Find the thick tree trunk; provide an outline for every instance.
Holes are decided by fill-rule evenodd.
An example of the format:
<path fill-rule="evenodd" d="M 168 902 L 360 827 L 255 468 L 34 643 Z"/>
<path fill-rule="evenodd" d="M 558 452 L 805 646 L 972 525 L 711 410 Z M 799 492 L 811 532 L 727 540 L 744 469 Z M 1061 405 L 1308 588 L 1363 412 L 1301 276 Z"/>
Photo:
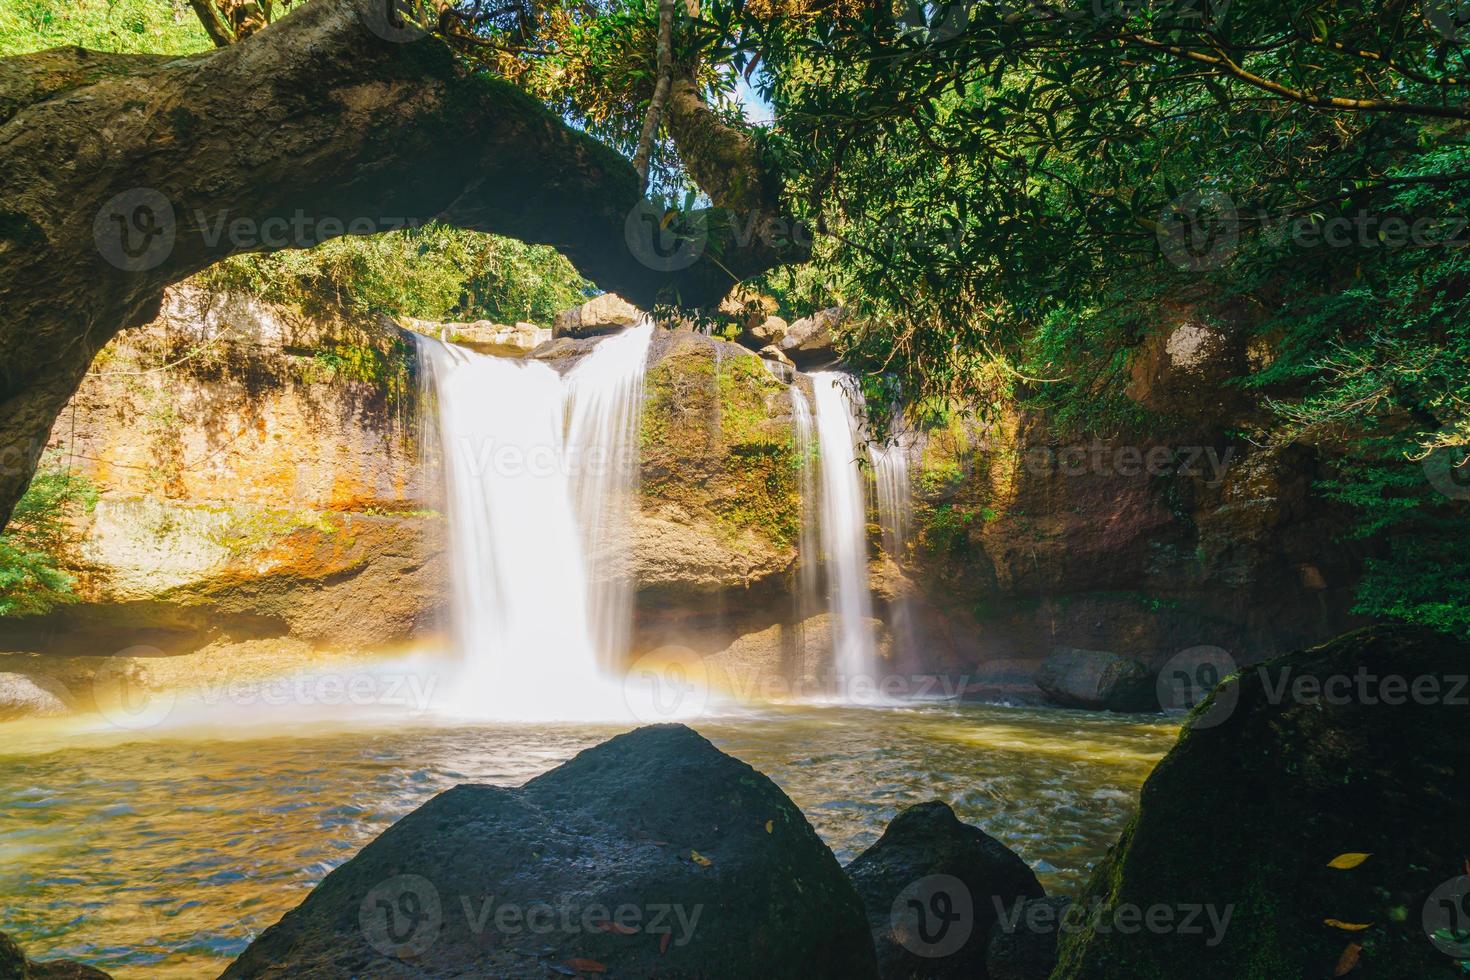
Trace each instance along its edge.
<path fill-rule="evenodd" d="M 461 73 L 444 43 L 429 34 L 401 41 L 409 32 L 384 24 L 381 0 L 313 0 L 285 18 L 230 48 L 189 58 L 108 55 L 65 49 L 0 61 L 0 176 L 7 191 L 0 207 L 0 529 L 29 480 L 53 422 L 99 349 L 120 330 L 155 317 L 164 288 L 232 253 L 308 246 L 343 233 L 365 234 L 432 219 L 559 247 L 590 280 L 644 307 L 671 300 L 687 306 L 712 306 L 739 280 L 806 253 L 786 240 L 748 235 L 749 221 L 720 211 L 688 223 L 686 240 L 674 240 L 643 204 L 637 174 L 624 158 L 568 126 L 523 93 L 499 80 Z M 753 199 L 740 193 L 730 206 L 745 208 Z"/>

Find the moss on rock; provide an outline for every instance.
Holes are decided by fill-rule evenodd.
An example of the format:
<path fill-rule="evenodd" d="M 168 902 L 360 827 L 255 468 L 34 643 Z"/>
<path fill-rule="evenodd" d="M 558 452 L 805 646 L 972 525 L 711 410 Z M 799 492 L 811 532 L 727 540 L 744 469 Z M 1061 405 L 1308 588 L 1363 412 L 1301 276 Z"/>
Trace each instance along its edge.
<path fill-rule="evenodd" d="M 798 535 L 800 516 L 799 480 L 800 460 L 793 440 L 787 388 L 771 377 L 757 358 L 738 346 L 687 333 L 673 333 L 663 339 L 646 376 L 641 442 L 645 510 L 673 506 L 695 521 L 706 522 L 720 533 L 724 544 L 737 550 L 790 551 Z"/>
<path fill-rule="evenodd" d="M 1470 741 L 1465 738 L 1470 651 L 1447 637 L 1409 627 L 1376 627 L 1248 668 L 1225 682 L 1195 709 L 1177 744 L 1143 786 L 1139 811 L 1077 902 L 1088 926 L 1065 930 L 1053 980 L 1162 980 L 1182 975 L 1258 980 L 1331 976 L 1349 943 L 1361 946 L 1355 979 L 1463 977 L 1458 963 L 1432 945 L 1422 922 L 1435 888 L 1464 874 L 1470 847 Z M 1169 927 L 1123 931 L 1112 927 L 1122 909 L 1169 909 Z M 1329 863 L 1342 854 L 1371 855 L 1355 868 L 1336 868 Z M 1200 910 L 1187 931 L 1182 918 L 1191 909 Z"/>

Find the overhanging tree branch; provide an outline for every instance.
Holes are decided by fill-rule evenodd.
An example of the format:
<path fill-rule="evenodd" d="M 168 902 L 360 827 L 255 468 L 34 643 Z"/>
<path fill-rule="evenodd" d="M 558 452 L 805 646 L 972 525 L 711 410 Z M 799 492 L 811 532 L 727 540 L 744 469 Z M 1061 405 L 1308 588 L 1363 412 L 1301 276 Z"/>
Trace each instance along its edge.
<path fill-rule="evenodd" d="M 673 297 L 686 306 L 714 306 L 737 280 L 807 255 L 791 240 L 744 235 L 723 209 L 694 224 L 700 247 L 665 255 L 655 229 L 642 220 L 640 178 L 626 159 L 575 129 L 505 81 L 464 73 L 441 40 L 384 24 L 378 0 L 314 0 L 256 34 L 215 52 L 186 58 L 126 60 L 68 49 L 0 61 L 0 104 L 17 106 L 0 128 L 0 176 L 8 190 L 0 212 L 0 527 L 28 482 L 52 424 L 96 354 L 119 330 L 154 318 L 165 287 L 231 254 L 308 246 L 343 233 L 365 234 L 430 220 L 556 246 L 590 279 L 646 308 Z M 722 185 L 709 193 L 725 209 L 756 200 Z M 717 141 L 680 149 L 688 159 L 731 152 Z M 697 177 L 714 165 L 690 163 Z"/>
<path fill-rule="evenodd" d="M 674 0 L 659 0 L 659 26 L 656 55 L 656 82 L 644 120 L 633 163 L 643 189 L 647 188 L 650 159 L 653 145 L 670 88 L 672 72 L 672 31 L 675 8 Z"/>

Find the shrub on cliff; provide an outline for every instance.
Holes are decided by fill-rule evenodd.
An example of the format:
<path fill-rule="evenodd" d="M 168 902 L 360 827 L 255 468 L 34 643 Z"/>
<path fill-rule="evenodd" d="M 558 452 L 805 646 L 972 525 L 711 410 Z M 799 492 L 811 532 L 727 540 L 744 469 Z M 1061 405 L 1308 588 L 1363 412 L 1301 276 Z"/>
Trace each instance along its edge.
<path fill-rule="evenodd" d="M 75 599 L 72 577 L 58 567 L 58 558 L 75 539 L 74 522 L 77 517 L 92 510 L 97 500 L 97 491 L 91 481 L 57 465 L 53 457 L 49 466 L 44 463 L 17 505 L 10 524 L 0 538 L 0 616 L 38 615 Z"/>

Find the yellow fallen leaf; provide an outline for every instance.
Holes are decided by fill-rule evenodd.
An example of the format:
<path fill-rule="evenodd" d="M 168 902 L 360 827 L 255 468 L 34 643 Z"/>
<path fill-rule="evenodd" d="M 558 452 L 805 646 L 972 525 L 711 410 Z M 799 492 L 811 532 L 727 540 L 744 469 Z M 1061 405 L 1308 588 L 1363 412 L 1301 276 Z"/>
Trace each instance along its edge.
<path fill-rule="evenodd" d="M 1325 925 L 1337 929 L 1354 932 L 1361 931 L 1371 927 L 1372 923 L 1363 924 L 1349 923 L 1332 918 L 1327 918 L 1323 920 Z"/>
<path fill-rule="evenodd" d="M 773 831 L 773 821 L 768 819 L 765 823 L 765 831 L 770 835 Z"/>
<path fill-rule="evenodd" d="M 566 961 L 565 965 L 580 973 L 605 973 L 607 968 L 602 962 L 588 958 L 574 958 Z"/>
<path fill-rule="evenodd" d="M 1358 963 L 1362 949 L 1361 945 L 1351 942 L 1343 951 L 1335 968 L 1334 977 L 1341 977 L 1352 971 Z"/>
<path fill-rule="evenodd" d="M 1364 863 L 1372 855 L 1368 853 L 1347 852 L 1339 855 L 1328 862 L 1328 866 L 1336 869 L 1345 870 L 1353 869 Z"/>
<path fill-rule="evenodd" d="M 700 854 L 697 851 L 691 850 L 690 855 L 691 859 L 697 864 L 702 867 L 707 867 L 711 865 L 712 860 Z"/>

